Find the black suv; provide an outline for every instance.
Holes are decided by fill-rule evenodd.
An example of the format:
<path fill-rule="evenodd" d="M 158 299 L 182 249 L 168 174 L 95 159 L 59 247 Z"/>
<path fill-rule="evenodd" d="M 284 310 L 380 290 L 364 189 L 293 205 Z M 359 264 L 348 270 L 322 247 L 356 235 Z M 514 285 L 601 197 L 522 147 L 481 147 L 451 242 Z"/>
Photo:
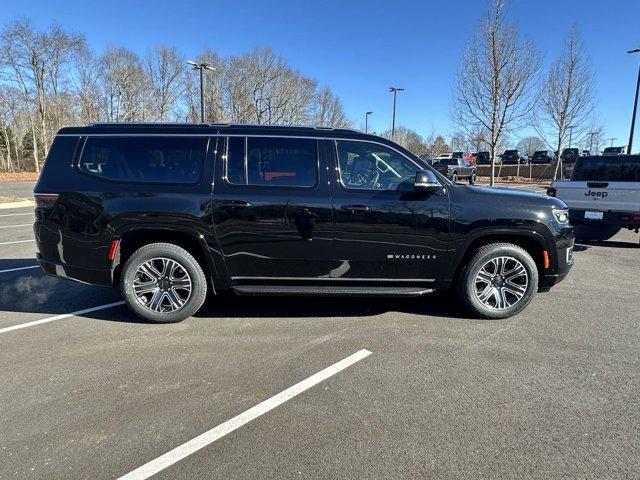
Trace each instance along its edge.
<path fill-rule="evenodd" d="M 56 136 L 35 189 L 37 256 L 42 269 L 48 274 L 106 287 L 119 286 L 130 308 L 145 319 L 157 322 L 177 322 L 197 312 L 209 294 L 230 290 L 241 295 L 351 295 L 417 296 L 456 286 L 465 305 L 476 315 L 491 318 L 505 318 L 523 310 L 536 291 L 545 291 L 566 276 L 572 263 L 573 233 L 564 203 L 556 198 L 512 190 L 455 185 L 401 146 L 379 137 L 345 129 L 207 124 L 102 124 L 61 129 Z"/>
<path fill-rule="evenodd" d="M 541 150 L 535 151 L 531 158 L 531 164 L 549 164 L 554 161 L 555 156 L 555 152 L 551 150 Z"/>
<path fill-rule="evenodd" d="M 502 160 L 502 164 L 514 164 L 516 165 L 520 163 L 524 163 L 524 159 L 520 154 L 519 150 L 505 150 L 505 152 L 499 156 Z"/>

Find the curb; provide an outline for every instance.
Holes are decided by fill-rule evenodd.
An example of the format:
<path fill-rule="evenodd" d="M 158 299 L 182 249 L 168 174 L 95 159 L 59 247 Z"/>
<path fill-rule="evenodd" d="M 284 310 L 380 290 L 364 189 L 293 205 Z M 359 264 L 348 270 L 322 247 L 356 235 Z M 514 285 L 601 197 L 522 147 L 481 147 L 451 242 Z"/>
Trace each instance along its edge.
<path fill-rule="evenodd" d="M 31 200 L 24 200 L 16 202 L 0 203 L 0 210 L 5 209 L 20 208 L 29 207 L 33 207 L 35 206 L 35 202 Z"/>

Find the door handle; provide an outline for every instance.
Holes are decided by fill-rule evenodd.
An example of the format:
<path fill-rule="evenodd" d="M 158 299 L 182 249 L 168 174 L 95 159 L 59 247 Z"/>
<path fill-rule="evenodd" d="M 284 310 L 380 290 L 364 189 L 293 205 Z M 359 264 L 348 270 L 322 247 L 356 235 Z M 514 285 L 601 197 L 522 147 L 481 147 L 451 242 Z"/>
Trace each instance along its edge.
<path fill-rule="evenodd" d="M 222 206 L 228 207 L 233 210 L 248 208 L 252 207 L 252 203 L 247 201 L 235 200 L 226 200 L 220 202 Z"/>
<path fill-rule="evenodd" d="M 354 213 L 362 213 L 371 211 L 369 206 L 361 205 L 345 205 L 341 207 L 342 212 L 343 211 L 348 212 L 353 214 Z"/>

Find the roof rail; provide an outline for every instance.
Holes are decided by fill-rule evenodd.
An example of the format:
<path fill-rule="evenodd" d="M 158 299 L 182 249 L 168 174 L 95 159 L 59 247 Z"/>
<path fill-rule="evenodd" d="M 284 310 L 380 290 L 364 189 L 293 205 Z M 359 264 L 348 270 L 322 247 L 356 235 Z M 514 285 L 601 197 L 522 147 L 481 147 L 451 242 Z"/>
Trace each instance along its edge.
<path fill-rule="evenodd" d="M 357 133 L 361 133 L 359 130 L 350 128 L 323 126 L 299 125 L 267 124 L 224 123 L 217 123 L 207 122 L 203 123 L 185 122 L 91 122 L 86 125 L 91 127 L 100 126 L 106 127 L 111 126 L 183 126 L 206 127 L 240 127 L 285 128 L 311 129 L 325 131 L 347 131 Z"/>

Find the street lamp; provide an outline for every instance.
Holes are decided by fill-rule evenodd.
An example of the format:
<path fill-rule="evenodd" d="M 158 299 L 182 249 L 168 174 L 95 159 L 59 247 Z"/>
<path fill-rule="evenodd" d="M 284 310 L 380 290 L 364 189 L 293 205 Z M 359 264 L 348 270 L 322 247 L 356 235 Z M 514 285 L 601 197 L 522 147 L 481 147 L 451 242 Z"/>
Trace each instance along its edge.
<path fill-rule="evenodd" d="M 592 154 L 593 144 L 593 140 L 595 135 L 598 135 L 599 132 L 588 132 L 588 134 L 590 137 L 590 144 L 589 153 Z"/>
<path fill-rule="evenodd" d="M 195 70 L 199 70 L 200 74 L 200 101 L 201 119 L 201 123 L 204 123 L 204 91 L 203 93 L 204 87 L 204 81 L 203 74 L 204 70 L 208 70 L 215 71 L 215 69 L 209 64 L 204 62 L 198 63 L 191 61 L 187 61 L 188 64 L 192 65 Z"/>
<path fill-rule="evenodd" d="M 375 112 L 369 111 L 368 110 L 365 114 L 365 133 L 368 133 L 368 116 L 373 114 Z"/>
<path fill-rule="evenodd" d="M 389 87 L 389 92 L 393 92 L 393 105 L 392 124 L 392 128 L 391 137 L 392 141 L 394 139 L 395 127 L 396 105 L 396 100 L 397 92 L 404 91 L 404 88 L 394 87 Z"/>
<path fill-rule="evenodd" d="M 633 110 L 632 117 L 630 133 L 627 154 L 631 154 L 635 126 L 635 122 L 638 102 L 638 98 L 640 87 L 640 67 L 639 65 L 637 83 Z M 629 54 L 638 53 L 640 52 L 640 48 L 636 48 L 627 52 Z"/>
<path fill-rule="evenodd" d="M 571 126 L 567 126 L 567 130 L 568 129 L 570 134 L 569 139 L 569 143 L 568 148 L 571 148 L 572 139 L 572 135 L 573 129 L 579 127 L 576 125 L 569 125 Z"/>

